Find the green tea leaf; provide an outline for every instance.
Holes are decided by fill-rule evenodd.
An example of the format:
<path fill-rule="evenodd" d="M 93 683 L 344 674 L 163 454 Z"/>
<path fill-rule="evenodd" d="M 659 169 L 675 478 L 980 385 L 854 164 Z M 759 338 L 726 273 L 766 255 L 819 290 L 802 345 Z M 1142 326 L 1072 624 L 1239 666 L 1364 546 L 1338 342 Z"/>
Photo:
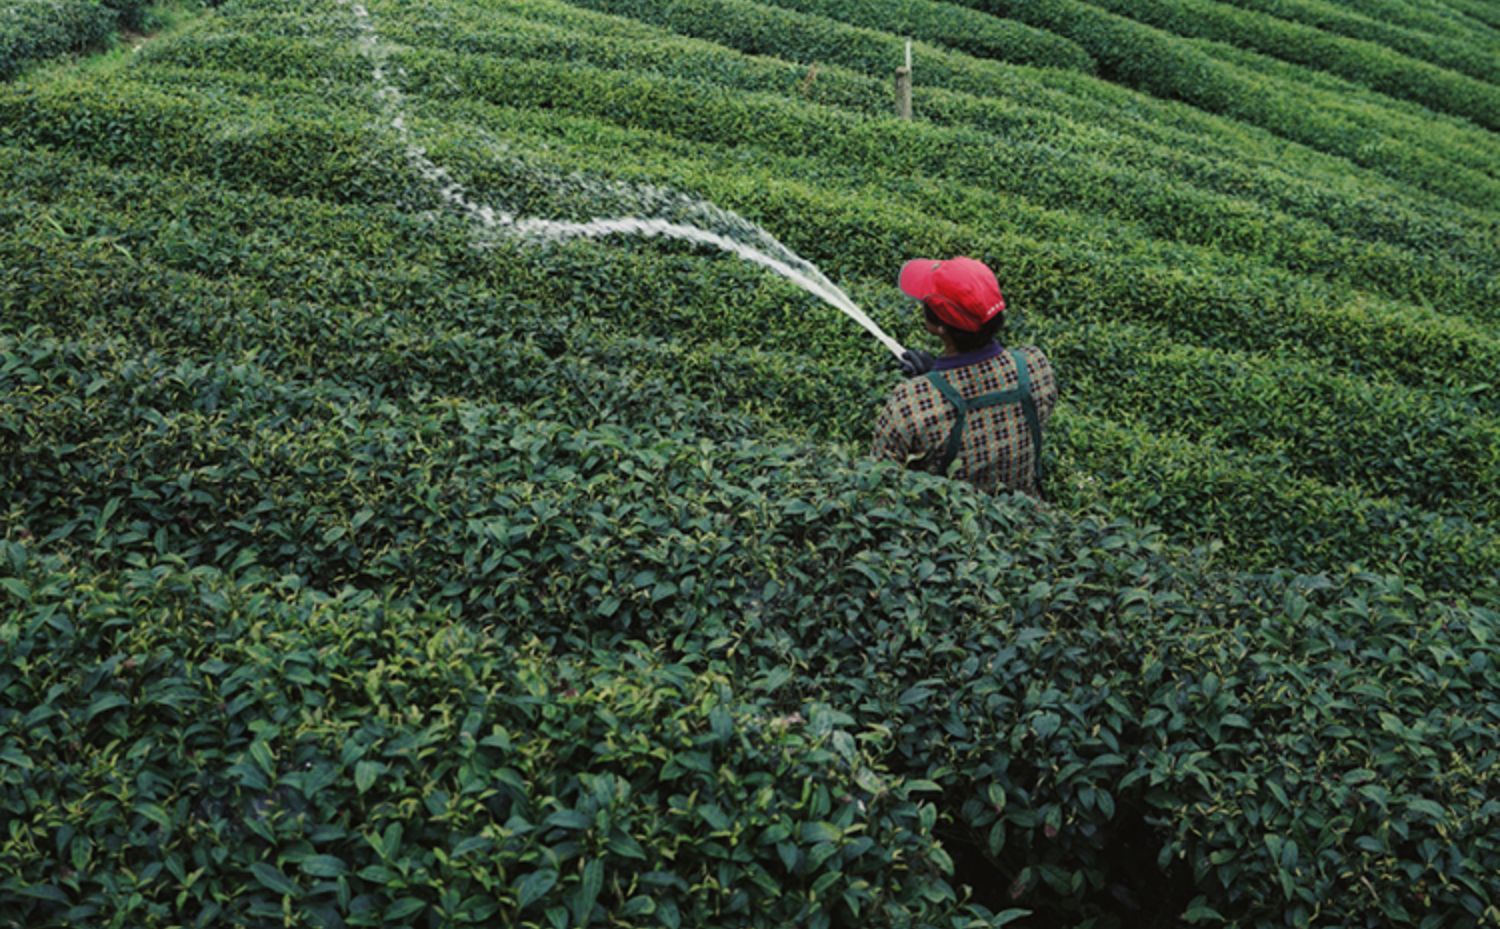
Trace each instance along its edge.
<path fill-rule="evenodd" d="M 365 794 L 385 770 L 385 764 L 375 761 L 363 760 L 356 763 L 355 768 L 355 782 L 358 793 Z"/>
<path fill-rule="evenodd" d="M 518 900 L 518 907 L 523 910 L 543 897 L 556 885 L 560 874 L 555 870 L 546 869 L 532 872 L 519 879 L 514 885 Z"/>
<path fill-rule="evenodd" d="M 295 896 L 299 893 L 297 886 L 290 880 L 276 867 L 266 862 L 255 862 L 250 867 L 252 874 L 261 885 L 280 895 Z"/>
<path fill-rule="evenodd" d="M 319 878 L 335 878 L 348 873 L 347 865 L 342 859 L 329 855 L 320 854 L 307 857 L 300 862 L 299 866 L 303 873 Z"/>

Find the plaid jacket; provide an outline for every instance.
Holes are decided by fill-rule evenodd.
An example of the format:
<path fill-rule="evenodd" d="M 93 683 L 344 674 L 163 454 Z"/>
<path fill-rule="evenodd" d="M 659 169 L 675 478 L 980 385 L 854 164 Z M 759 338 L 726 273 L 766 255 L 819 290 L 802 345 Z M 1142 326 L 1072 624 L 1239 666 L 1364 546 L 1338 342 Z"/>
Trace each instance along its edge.
<path fill-rule="evenodd" d="M 1034 448 L 1020 403 L 1008 403 L 971 411 L 967 417 L 960 448 L 947 476 L 968 481 L 989 493 L 1011 488 L 1038 497 L 1035 475 L 1035 457 L 1040 451 Z M 955 409 L 926 376 L 905 380 L 894 389 L 876 423 L 872 452 L 875 457 L 892 459 L 915 469 L 938 473 L 956 415 Z M 936 367 L 967 402 L 984 394 L 1016 388 L 1019 381 L 1015 361 L 1010 352 L 993 345 L 973 352 L 940 358 Z M 1044 428 L 1055 406 L 1058 394 L 1054 372 L 1046 356 L 1036 347 L 1020 348 L 1025 358 L 1039 421 Z"/>

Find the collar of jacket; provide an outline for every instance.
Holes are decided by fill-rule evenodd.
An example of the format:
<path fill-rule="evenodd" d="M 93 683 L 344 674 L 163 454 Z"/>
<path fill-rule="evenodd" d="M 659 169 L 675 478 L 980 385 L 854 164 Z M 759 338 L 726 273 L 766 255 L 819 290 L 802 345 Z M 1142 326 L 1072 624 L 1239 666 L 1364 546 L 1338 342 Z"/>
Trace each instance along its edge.
<path fill-rule="evenodd" d="M 1003 348 L 997 342 L 993 341 L 986 346 L 967 352 L 949 356 L 943 356 L 935 360 L 933 370 L 944 371 L 991 359 L 997 357 L 1003 352 Z"/>

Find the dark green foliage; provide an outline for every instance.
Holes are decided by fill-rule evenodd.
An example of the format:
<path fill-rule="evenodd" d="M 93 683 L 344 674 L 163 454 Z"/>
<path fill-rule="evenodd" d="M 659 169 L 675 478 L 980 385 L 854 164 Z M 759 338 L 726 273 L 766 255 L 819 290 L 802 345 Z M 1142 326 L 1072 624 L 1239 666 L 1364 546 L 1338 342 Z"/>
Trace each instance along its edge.
<path fill-rule="evenodd" d="M 1376 216 L 1352 204 L 1348 219 L 1333 211 L 1326 197 L 1297 197 L 1283 180 L 1275 185 L 1287 213 L 1264 207 L 1251 209 L 1243 198 L 1244 176 L 1227 178 L 1224 166 L 1213 160 L 1182 158 L 1163 166 L 1159 147 L 1125 147 L 1112 137 L 1092 151 L 1058 150 L 1065 138 L 1071 150 L 1083 147 L 1078 127 L 1060 121 L 1041 139 L 1027 116 L 1025 138 L 1011 138 L 994 132 L 995 120 L 1019 121 L 1018 113 L 972 108 L 955 129 L 916 136 L 888 120 L 876 139 L 857 153 L 867 161 L 861 178 L 873 178 L 882 167 L 903 179 L 912 173 L 902 152 L 913 147 L 941 152 L 949 173 L 990 190 L 1006 190 L 1043 206 L 1095 213 L 1138 223 L 1154 235 L 1262 257 L 1293 270 L 1315 272 L 1392 293 L 1405 293 L 1416 283 L 1432 303 L 1493 318 L 1500 291 L 1496 276 L 1461 261 L 1467 251 L 1480 261 L 1474 233 L 1446 224 Z M 578 63 L 614 69 L 641 64 L 679 79 L 652 85 L 649 92 L 667 99 L 699 101 L 705 82 L 758 91 L 789 91 L 802 79 L 801 72 L 703 62 L 697 68 L 679 45 L 644 51 L 639 39 L 589 47 L 574 37 L 563 43 L 529 35 L 514 42 L 484 40 L 482 50 L 499 55 L 519 54 L 527 43 L 539 46 L 538 58 L 573 62 L 517 87 L 516 68 L 499 62 L 476 67 L 471 57 L 432 53 L 403 58 L 411 83 L 430 96 L 492 97 L 499 103 L 611 116 L 617 83 L 594 73 L 578 74 Z M 325 45 L 294 46 L 282 40 L 248 41 L 226 36 L 179 42 L 152 56 L 155 61 L 200 69 L 207 66 L 281 76 L 317 69 L 358 76 L 360 62 Z M 794 146 L 768 144 L 764 132 L 741 132 L 733 147 L 759 145 L 776 154 L 818 152 L 837 158 L 841 118 L 822 107 L 776 108 L 807 140 Z M 884 89 L 849 84 L 838 72 L 820 75 L 819 102 L 875 101 Z M 1158 172 L 1166 166 L 1229 187 L 1221 194 L 1192 183 L 1165 183 Z M 729 132 L 743 119 L 763 126 L 773 105 L 768 101 L 746 117 L 733 112 L 715 120 Z M 1452 261 L 1437 263 L 1424 254 L 1434 235 L 1452 243 Z M 1369 241 L 1389 229 L 1396 242 Z M 976 153 L 961 160 L 948 154 L 957 149 Z M 655 129 L 663 122 L 647 117 L 638 121 Z M 872 145 L 885 150 L 878 159 L 869 151 Z M 1009 223 L 1020 228 L 1025 220 L 1012 216 Z M 947 107 L 950 95 L 942 95 L 936 103 Z M 552 88 L 538 96 L 531 88 Z"/>
<path fill-rule="evenodd" d="M 116 12 L 120 28 L 132 30 L 139 30 L 145 28 L 147 24 L 147 9 L 150 5 L 149 0 L 100 0 L 103 4 Z"/>
<path fill-rule="evenodd" d="M 775 276 L 683 243 L 588 242 L 539 248 L 484 240 L 419 177 L 372 90 L 347 7 L 239 0 L 105 74 L 36 76 L 0 90 L 0 926 L 940 926 L 1477 927 L 1500 921 L 1500 603 L 1497 225 L 1481 179 L 1494 177 L 1490 134 L 1360 90 L 1326 74 L 1049 0 L 1027 7 L 1169 55 L 1103 54 L 1104 74 L 1172 96 L 1215 92 L 1274 132 L 1099 81 L 1072 41 L 941 4 L 587 1 L 632 20 L 549 0 L 372 4 L 412 137 L 475 199 L 553 218 L 631 212 L 638 196 L 590 181 L 664 185 L 741 212 L 820 265 L 905 344 L 923 336 L 892 278 L 906 257 L 969 253 L 995 264 L 1014 311 L 1010 339 L 1040 344 L 1058 364 L 1065 393 L 1047 440 L 1051 504 L 995 496 L 860 457 L 893 372 L 863 332 Z M 909 28 L 918 39 L 919 121 L 889 118 L 889 72 Z M 1338 158 L 1371 144 L 1383 132 L 1384 176 Z M 1421 23 L 1452 19 L 1391 0 L 1361 0 Z M 1057 54 L 1060 68 L 997 63 Z M 1355 114 L 1350 136 L 1318 134 Z"/>
<path fill-rule="evenodd" d="M 1492 258 L 1486 222 L 1366 175 L 1352 184 L 1345 163 L 1294 151 L 1223 121 L 1201 119 L 1187 131 L 1173 129 L 1184 113 L 1135 95 L 1101 95 L 1101 83 L 1076 84 L 1063 92 L 1029 72 L 934 51 L 924 59 L 920 98 L 923 120 L 984 131 L 988 147 L 1005 148 L 1021 143 L 1033 157 L 1009 164 L 1011 186 L 1049 191 L 1053 182 L 1039 184 L 1032 172 L 1066 167 L 1066 175 L 1085 171 L 1098 180 L 1068 186 L 1070 199 L 1102 187 L 1149 183 L 1151 191 L 1174 187 L 1173 178 L 1191 179 L 1193 186 L 1259 202 L 1255 223 L 1277 223 L 1265 206 L 1330 225 L 1370 246 L 1374 240 L 1422 252 L 1429 261 L 1435 251 L 1463 259 Z M 382 28 L 394 39 L 424 47 L 424 53 L 402 56 L 424 95 L 453 95 L 452 71 L 481 78 L 467 92 L 496 95 L 497 65 L 476 68 L 473 55 L 578 62 L 614 71 L 647 71 L 695 83 L 792 96 L 871 114 L 889 115 L 889 76 L 868 77 L 822 61 L 809 81 L 809 68 L 774 59 L 733 53 L 721 47 L 644 29 L 632 21 L 541 3 L 528 14 L 546 22 L 464 5 L 439 17 L 416 15 L 382 19 Z M 362 83 L 366 70 L 351 49 L 337 42 L 308 42 L 306 24 L 295 16 L 258 14 L 249 23 L 275 40 L 262 42 L 244 35 L 196 36 L 147 50 L 153 59 L 187 66 L 304 77 L 316 73 Z M 1318 256 L 1331 268 L 1355 263 L 1356 255 L 1325 242 L 1305 242 L 1296 251 L 1302 262 Z M 1362 277 L 1361 286 L 1374 286 L 1411 273 L 1410 268 Z M 1277 227 L 1274 235 L 1258 237 L 1260 245 L 1305 237 Z M 1152 227 L 1163 235 L 1184 224 L 1191 234 L 1199 225 L 1163 222 Z M 1221 224 L 1208 223 L 1220 247 L 1230 235 Z M 1242 201 L 1232 216 L 1237 227 L 1248 223 Z M 1432 286 L 1459 276 L 1447 271 L 1430 276 Z M 1127 165 L 1144 176 L 1127 180 L 1117 169 Z M 1116 211 L 1129 204 L 1116 197 L 1106 208 Z M 1475 301 L 1486 309 L 1495 305 L 1493 295 Z M 437 50 L 463 51 L 467 62 Z"/>
<path fill-rule="evenodd" d="M 100 47 L 114 35 L 117 16 L 112 8 L 94 0 L 15 0 L 8 4 L 0 21 L 0 81 L 9 80 L 31 63 L 69 53 L 77 53 Z"/>
<path fill-rule="evenodd" d="M 1425 400 L 1372 417 L 1357 400 L 1346 407 L 1402 454 L 1373 453 L 1329 424 L 1324 397 L 1305 390 L 1290 404 L 1257 404 L 1249 416 L 1232 392 L 1213 410 L 1198 395 L 1215 392 L 1195 359 L 1170 376 L 1183 386 L 1185 403 L 1148 425 L 1128 422 L 1136 407 L 1110 400 L 1108 383 L 1122 373 L 1154 367 L 1152 345 L 1191 334 L 1220 350 L 1261 352 L 1296 339 L 1315 353 L 1279 365 L 1295 380 L 1331 362 L 1359 372 L 1373 363 L 1422 388 L 1431 384 L 1434 364 L 1464 385 L 1483 381 L 1496 347 L 1478 329 L 1397 309 L 1303 309 L 1315 300 L 1301 286 L 1282 292 L 1263 275 L 1233 279 L 1209 275 L 1209 255 L 1113 254 L 1108 244 L 1081 253 L 1083 242 L 1114 237 L 1085 223 L 1050 224 L 1038 233 L 1073 239 L 1042 254 L 1027 239 L 993 239 L 981 230 L 927 232 L 921 219 L 871 206 L 863 195 L 845 202 L 782 183 L 774 173 L 725 188 L 708 168 L 668 178 L 736 206 L 742 196 L 768 223 L 797 232 L 791 241 L 815 260 L 874 275 L 901 261 L 908 247 L 943 253 L 976 247 L 1015 277 L 1020 306 L 1044 296 L 1086 309 L 1049 322 L 1042 339 L 1064 350 L 1082 322 L 1117 322 L 1125 310 L 1153 322 L 1134 344 L 1113 338 L 1069 358 L 1080 386 L 1101 396 L 1057 424 L 1058 498 L 1072 505 L 1102 501 L 1186 535 L 1216 540 L 1234 562 L 1261 567 L 1355 561 L 1372 567 L 1422 553 L 1406 570 L 1441 589 L 1466 589 L 1500 559 L 1490 531 L 1463 515 L 1469 507 L 1442 478 L 1411 466 L 1412 449 L 1454 448 L 1442 426 L 1472 407 L 1454 403 L 1446 413 Z M 685 318 L 725 345 L 757 343 L 785 353 L 800 344 L 826 344 L 822 359 L 867 367 L 872 360 L 835 314 L 788 313 L 786 290 L 765 287 L 765 275 L 716 262 L 710 287 L 678 260 L 586 250 L 569 260 L 465 262 L 464 271 L 555 305 L 587 300 L 593 314 L 658 339 L 670 337 Z M 202 104 L 188 108 L 175 81 L 173 96 L 133 95 L 134 120 L 154 126 L 155 163 L 218 173 L 222 183 L 244 183 L 251 169 L 275 189 L 353 191 L 409 200 L 416 186 L 391 155 L 381 176 L 366 169 L 371 158 L 339 140 L 360 133 L 303 99 L 291 115 L 269 119 L 244 105 L 220 111 Z M 263 219 L 249 242 L 200 221 L 184 243 L 177 226 L 117 229 L 129 241 L 167 240 L 139 253 L 196 274 L 246 273 L 288 293 L 390 313 L 425 307 L 453 318 L 452 296 L 424 268 L 392 266 L 375 241 L 359 266 L 338 259 L 368 219 L 328 216 L 293 236 L 274 236 L 302 207 L 287 204 Z M 882 387 L 868 370 L 820 392 L 805 388 L 802 364 L 778 376 L 780 362 L 727 369 L 711 360 L 717 346 L 694 360 L 652 354 L 664 364 L 697 372 L 681 380 L 684 389 L 813 431 L 860 438 Z M 446 164 L 471 167 L 481 196 L 520 197 L 553 214 L 574 208 L 531 179 L 475 157 L 468 146 L 438 144 Z M 160 319 L 160 287 L 113 259 L 100 280 L 101 299 L 132 302 Z M 246 319 L 235 340 L 247 349 L 264 340 L 265 299 L 260 310 L 226 312 L 197 345 L 211 346 L 231 319 Z M 1471 486 L 1489 487 L 1483 441 L 1453 459 Z M 337 357 L 343 342 L 308 332 L 295 357 Z M 581 77 L 548 70 L 555 110 L 571 102 L 562 90 Z M 52 274 L 56 259 L 16 257 L 14 273 Z M 43 108 L 24 121 L 29 132 L 48 133 L 57 117 Z M 1292 435 L 1313 440 L 1321 458 L 1284 452 Z M 54 326 L 72 311 L 49 303 L 29 316 Z M 706 299 L 721 305 L 706 322 L 685 309 Z M 203 290 L 172 283 L 187 305 L 204 301 Z M 130 145 L 105 142 L 107 158 L 130 157 Z M 227 308 L 244 301 L 232 289 L 211 299 Z M 950 188 L 932 209 L 959 212 Z M 1345 477 L 1354 463 L 1373 497 Z M 1192 264 L 1198 273 L 1163 272 L 1161 264 Z M 1251 300 L 1265 306 L 1253 326 L 1244 311 Z M 159 339 L 158 324 L 138 326 L 138 338 Z M 225 196 L 219 192 L 195 209 L 208 215 Z M 461 236 L 432 255 L 463 253 Z M 832 120 L 817 108 L 804 108 L 802 120 Z M 1125 424 L 1100 417 L 1100 409 L 1121 410 Z M 775 341 L 765 343 L 764 322 L 777 320 Z M 691 160 L 674 152 L 668 159 L 679 173 Z M 815 236 L 801 228 L 809 215 L 820 217 Z M 1395 492 L 1411 502 L 1386 503 L 1378 495 Z M 476 356 L 453 370 L 483 370 Z M 607 166 L 598 161 L 566 165 L 593 171 Z M 874 233 L 863 255 L 850 244 Z M 1257 448 L 1238 450 L 1258 434 L 1266 438 Z M 381 350 L 374 367 L 397 363 Z M 591 295 L 591 279 L 613 282 Z M 352 359 L 345 370 L 365 370 L 366 362 Z M 238 121 L 254 127 L 222 135 Z M 464 377 L 443 377 L 461 391 Z M 908 245 L 891 249 L 904 229 Z M 96 112 L 116 119 L 109 103 Z"/>
<path fill-rule="evenodd" d="M 137 454 L 172 456 L 191 479 L 107 489 L 72 550 L 119 577 L 78 584 L 66 563 L 8 545 L 4 594 L 23 608 L 5 635 L 10 775 L 96 808 L 82 828 L 8 794 L 8 812 L 29 826 L 10 846 L 83 859 L 69 878 L 13 877 L 8 892 L 57 918 L 65 906 L 112 905 L 85 867 L 120 835 L 208 878 L 192 898 L 247 914 L 277 912 L 282 896 L 342 913 L 412 904 L 496 913 L 537 892 L 540 911 L 578 899 L 592 853 L 621 881 L 610 906 L 618 909 L 654 869 L 679 906 L 807 919 L 790 874 L 841 892 L 826 905 L 846 925 L 848 897 L 865 880 L 921 913 L 947 907 L 943 884 L 919 881 L 924 855 L 937 878 L 955 852 L 992 862 L 1012 903 L 1082 917 L 1148 901 L 1132 853 L 1193 874 L 1195 903 L 1258 926 L 1311 910 L 1355 926 L 1402 924 L 1431 909 L 1473 926 L 1497 894 L 1493 739 L 1500 673 L 1494 612 L 1445 608 L 1392 578 L 1244 581 L 1174 567 L 1160 541 L 1119 524 L 1056 519 L 1013 499 L 979 500 L 961 487 L 792 447 L 566 428 L 461 404 L 290 406 L 280 392 L 239 388 L 219 412 L 146 415 Z M 97 766 L 119 758 L 150 773 L 148 791 L 112 795 Z M 50 774 L 30 760 L 48 745 L 66 746 L 73 764 Z M 933 851 L 921 797 L 934 801 L 951 851 Z M 194 421 L 218 422 L 219 442 L 193 451 Z M 225 524 L 247 492 L 270 504 Z M 742 897 L 705 896 L 695 872 Z M 147 725 L 187 730 L 189 739 L 150 738 Z M 333 600 L 298 590 L 310 581 L 328 591 L 355 584 Z M 173 507 L 174 522 L 147 517 L 155 499 Z M 488 840 L 483 867 L 458 853 Z M 403 593 L 402 603 L 369 596 L 373 584 Z M 140 625 L 93 601 L 154 617 Z M 201 564 L 207 558 L 235 572 L 235 584 Z M 389 848 L 393 824 L 412 860 Z M 716 854 L 747 876 L 732 884 Z M 258 483 L 235 489 L 246 466 Z"/>
<path fill-rule="evenodd" d="M 0 660 L 0 807 L 9 827 L 0 845 L 0 925 L 36 927 L 127 920 L 133 924 L 264 925 L 283 916 L 314 926 L 425 925 L 496 921 L 511 925 L 712 925 L 935 924 L 959 909 L 943 876 L 952 866 L 934 837 L 935 810 L 923 794 L 873 767 L 876 753 L 856 748 L 845 717 L 824 707 L 792 722 L 782 695 L 737 681 L 701 658 L 670 664 L 640 645 L 615 644 L 559 658 L 534 636 L 511 627 L 483 628 L 353 591 L 334 597 L 302 589 L 294 577 L 263 574 L 240 557 L 233 577 L 168 558 L 87 580 L 21 545 L 1 542 L 0 598 L 6 605 Z M 151 618 L 146 624 L 122 618 L 121 609 Z"/>
<path fill-rule="evenodd" d="M 1368 17 L 1434 35 L 1439 35 L 1480 46 L 1495 40 L 1486 27 L 1483 16 L 1475 15 L 1476 10 L 1485 9 L 1482 5 L 1471 3 L 1467 0 L 1456 0 L 1440 5 L 1427 5 L 1406 0 L 1343 0 L 1340 6 Z"/>
<path fill-rule="evenodd" d="M 1435 549 L 1411 570 L 1433 584 L 1462 589 L 1495 558 L 1489 534 L 1462 520 L 1446 520 L 1367 498 L 1343 485 L 1351 473 L 1383 493 L 1400 493 L 1427 507 L 1459 513 L 1488 499 L 1493 429 L 1474 407 L 1406 391 L 1372 392 L 1306 362 L 1254 363 L 1240 353 L 1165 351 L 1163 333 L 1074 321 L 1039 321 L 1041 339 L 1065 366 L 1078 394 L 1100 398 L 1064 414 L 1052 442 L 1060 458 L 1055 492 L 1071 504 L 1105 500 L 1188 535 L 1216 537 L 1233 559 L 1263 565 L 1393 557 L 1410 546 Z M 158 199 L 198 218 L 190 225 L 140 228 L 121 215 L 94 218 L 119 249 L 104 244 L 60 286 L 57 275 L 76 246 L 49 225 L 32 240 L 44 250 L 11 255 L 9 293 L 66 293 L 67 299 L 28 304 L 24 316 L 56 332 L 82 333 L 92 326 L 75 301 L 108 301 L 122 336 L 173 355 L 226 349 L 256 354 L 261 365 L 287 376 L 324 378 L 387 392 L 425 389 L 530 404 L 552 399 L 544 415 L 561 417 L 576 404 L 577 380 L 542 376 L 540 347 L 516 345 L 517 337 L 534 331 L 537 304 L 442 284 L 429 265 L 464 251 L 463 237 L 434 238 L 434 230 L 409 221 L 369 232 L 370 213 L 171 184 L 152 189 L 147 178 L 114 172 L 99 178 L 100 191 L 142 210 Z M 466 263 L 482 288 L 500 282 L 549 306 L 589 298 L 594 319 L 569 352 L 616 373 L 627 356 L 642 370 L 628 390 L 598 393 L 607 409 L 631 399 L 630 417 L 649 416 L 662 390 L 642 386 L 658 378 L 672 389 L 812 434 L 860 438 L 888 378 L 849 336 L 839 316 L 786 310 L 790 295 L 747 268 L 719 261 L 583 247 L 529 260 L 509 252 Z M 214 251 L 234 235 L 206 218 L 230 207 L 254 233 L 233 249 Z M 1278 375 L 1294 388 L 1281 401 L 1246 406 L 1238 397 L 1263 391 Z M 660 343 L 693 318 L 703 344 L 665 349 Z M 709 295 L 736 294 L 735 312 L 689 315 Z M 315 301 L 310 307 L 264 296 L 267 286 Z M 1338 398 L 1361 427 L 1341 426 L 1328 400 Z M 587 295 L 589 275 L 617 282 L 607 294 Z M 830 346 L 812 358 L 789 354 L 798 343 Z M 85 221 L 57 203 L 50 214 L 69 226 Z M 1449 484 L 1479 488 L 1473 505 L 1455 497 Z M 119 367 L 112 348 L 103 361 L 74 363 L 81 369 Z M 46 389 L 61 396 L 82 388 L 68 377 Z M 1294 436 L 1307 450 L 1289 461 L 1283 450 Z M 1105 415 L 1145 416 L 1143 425 L 1120 425 Z M 760 319 L 779 320 L 774 337 L 759 333 Z M 1162 495 L 1162 474 L 1171 474 L 1175 493 Z M 1124 377 L 1131 389 L 1114 397 L 1114 381 Z M 1367 449 L 1371 433 L 1387 444 Z M 758 358 L 743 348 L 759 342 Z"/>
<path fill-rule="evenodd" d="M 904 35 L 924 40 L 915 47 L 923 67 L 943 74 L 954 68 L 953 57 L 943 47 L 1014 63 L 1092 72 L 1092 60 L 1079 46 L 1059 36 L 1012 22 L 998 22 L 967 9 L 936 3 L 845 3 L 840 0 L 795 0 L 769 5 L 734 0 L 688 0 L 667 5 L 629 0 L 586 0 L 581 6 L 667 25 L 679 32 L 706 37 L 755 54 L 770 52 L 805 64 L 836 63 L 885 77 L 904 61 Z"/>

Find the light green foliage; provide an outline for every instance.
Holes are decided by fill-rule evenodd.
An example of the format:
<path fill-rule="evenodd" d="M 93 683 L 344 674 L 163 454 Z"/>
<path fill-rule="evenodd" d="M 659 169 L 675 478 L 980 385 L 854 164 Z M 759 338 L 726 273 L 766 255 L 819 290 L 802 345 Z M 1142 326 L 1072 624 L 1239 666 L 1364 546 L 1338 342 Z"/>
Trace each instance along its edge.
<path fill-rule="evenodd" d="M 1237 9 L 1211 0 L 1088 0 L 1091 4 L 1180 35 L 1209 39 L 1250 49 L 1291 62 L 1331 72 L 1372 89 L 1427 105 L 1436 110 L 1466 118 L 1488 129 L 1500 128 L 1500 90 L 1487 81 L 1456 74 L 1430 63 L 1411 60 L 1375 43 L 1329 35 L 1315 28 L 1287 22 L 1271 15 Z"/>
<path fill-rule="evenodd" d="M 1064 381 L 1047 440 L 1050 503 L 998 496 L 863 458 L 874 414 L 895 377 L 884 354 L 842 316 L 761 269 L 678 243 L 611 241 L 538 246 L 484 239 L 420 177 L 378 102 L 346 8 L 293 0 L 235 0 L 106 72 L 22 76 L 0 98 L 0 926 L 843 926 L 1163 925 L 1480 927 L 1500 919 L 1496 727 L 1500 725 L 1500 405 L 1500 268 L 1493 133 L 1339 76 L 1351 60 L 1428 72 L 1424 49 L 1487 47 L 1474 18 L 1390 0 L 1195 5 L 1219 18 L 1174 25 L 1168 4 L 1119 8 L 1156 26 L 1068 0 L 978 3 L 470 0 L 371 4 L 413 139 L 478 202 L 575 220 L 633 209 L 633 195 L 592 183 L 664 185 L 740 212 L 819 265 L 904 344 L 925 338 L 892 276 L 907 257 L 968 253 L 995 265 L 1015 317 L 1008 339 L 1044 347 Z M 1203 35 L 1217 21 L 1302 36 L 1319 16 L 1329 73 Z M 890 71 L 916 38 L 918 121 L 890 117 Z"/>
<path fill-rule="evenodd" d="M 1377 43 L 1435 65 L 1457 71 L 1493 84 L 1500 79 L 1500 40 L 1481 29 L 1462 29 L 1456 19 L 1416 15 L 1416 8 L 1403 3 L 1365 4 L 1369 9 L 1362 13 L 1343 4 L 1321 0 L 1232 0 L 1237 6 L 1257 10 L 1332 33 Z"/>
<path fill-rule="evenodd" d="M 1493 209 L 1500 203 L 1500 185 L 1488 170 L 1493 160 L 1469 162 L 1459 147 L 1464 139 L 1489 134 L 1462 120 L 1449 123 L 1357 98 L 1344 99 L 1334 94 L 1309 95 L 1303 85 L 1216 60 L 1209 49 L 1198 48 L 1174 34 L 1101 9 L 1079 0 L 966 0 L 970 6 L 1057 32 L 1078 43 L 1096 59 L 1102 75 L 1159 97 L 1184 101 L 1205 110 L 1238 119 L 1315 149 L 1347 158 L 1359 165 L 1466 204 Z"/>

